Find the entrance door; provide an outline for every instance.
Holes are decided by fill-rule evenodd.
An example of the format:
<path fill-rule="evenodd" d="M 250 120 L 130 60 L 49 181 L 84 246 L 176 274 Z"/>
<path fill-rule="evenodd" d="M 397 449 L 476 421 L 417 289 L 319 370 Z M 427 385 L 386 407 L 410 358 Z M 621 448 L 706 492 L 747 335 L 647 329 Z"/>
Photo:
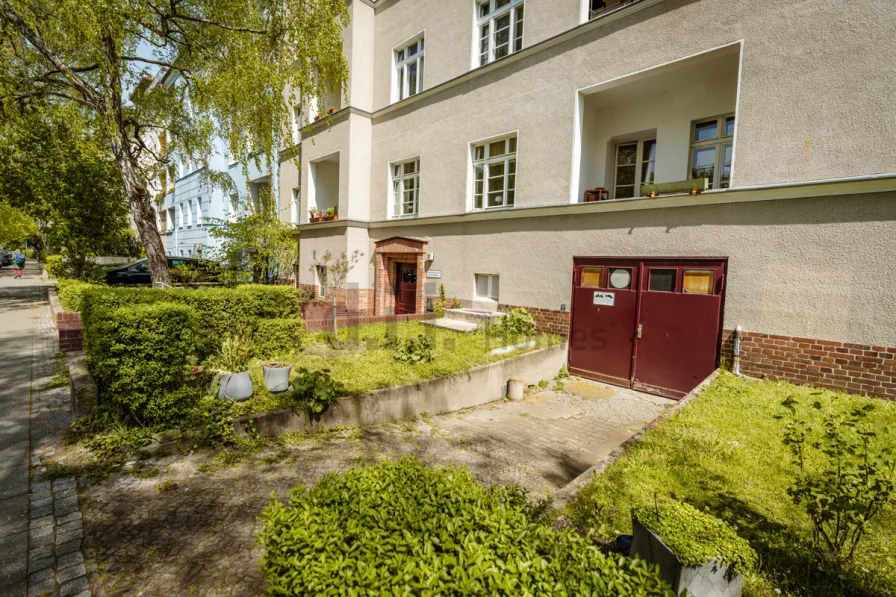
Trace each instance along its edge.
<path fill-rule="evenodd" d="M 397 263 L 395 314 L 412 314 L 416 312 L 417 276 L 417 267 L 415 263 Z"/>
<path fill-rule="evenodd" d="M 718 362 L 726 264 L 724 259 L 623 260 L 619 259 L 576 258 L 573 282 L 573 304 L 569 358 L 570 370 L 580 375 L 677 399 L 683 397 L 713 371 Z"/>

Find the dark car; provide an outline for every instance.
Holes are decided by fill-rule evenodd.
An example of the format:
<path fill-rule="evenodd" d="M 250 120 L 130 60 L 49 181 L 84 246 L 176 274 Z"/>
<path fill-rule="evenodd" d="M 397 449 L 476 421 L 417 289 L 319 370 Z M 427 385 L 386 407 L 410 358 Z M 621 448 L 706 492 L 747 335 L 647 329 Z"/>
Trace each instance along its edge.
<path fill-rule="evenodd" d="M 185 283 L 196 282 L 220 282 L 220 265 L 204 259 L 187 257 L 167 256 L 167 262 L 175 282 L 181 281 Z M 151 277 L 147 259 L 142 259 L 134 263 L 109 270 L 105 276 L 105 280 L 108 285 L 151 285 Z M 181 276 L 190 279 L 178 280 L 178 269 L 185 273 Z"/>
<path fill-rule="evenodd" d="M 14 253 L 0 249 L 0 267 L 12 265 L 14 258 Z"/>

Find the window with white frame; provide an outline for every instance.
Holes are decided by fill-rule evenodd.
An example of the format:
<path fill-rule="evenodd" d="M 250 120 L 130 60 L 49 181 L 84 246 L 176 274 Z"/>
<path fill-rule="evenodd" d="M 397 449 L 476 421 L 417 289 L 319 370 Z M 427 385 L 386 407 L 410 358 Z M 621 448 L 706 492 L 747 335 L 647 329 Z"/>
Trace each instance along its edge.
<path fill-rule="evenodd" d="M 401 217 L 417 215 L 419 204 L 420 176 L 420 161 L 418 157 L 410 160 L 391 164 L 392 180 L 392 217 Z"/>
<path fill-rule="evenodd" d="M 178 227 L 183 229 L 184 225 L 184 213 L 183 206 L 182 204 L 178 204 Z"/>
<path fill-rule="evenodd" d="M 172 232 L 175 227 L 175 219 L 176 217 L 174 208 L 170 208 L 167 210 L 166 227 L 166 232 Z"/>
<path fill-rule="evenodd" d="M 316 267 L 318 280 L 319 290 L 319 298 L 326 298 L 327 276 L 327 267 L 318 265 Z"/>
<path fill-rule="evenodd" d="M 523 39 L 524 0 L 487 0 L 477 3 L 477 32 L 479 59 L 479 65 L 482 66 L 522 49 Z"/>
<path fill-rule="evenodd" d="M 649 139 L 638 141 L 619 143 L 616 147 L 616 151 L 614 171 L 614 191 L 613 198 L 617 199 L 637 197 L 641 195 L 640 189 L 641 185 L 653 184 L 655 179 L 656 139 Z"/>
<path fill-rule="evenodd" d="M 492 274 L 475 274 L 475 294 L 477 299 L 490 299 L 497 302 L 499 298 L 499 276 Z"/>
<path fill-rule="evenodd" d="M 297 187 L 292 189 L 291 218 L 291 222 L 295 224 L 299 224 L 299 209 L 301 198 L 301 189 Z"/>
<path fill-rule="evenodd" d="M 473 146 L 473 168 L 474 172 L 473 209 L 483 209 L 509 207 L 514 206 L 515 196 L 516 162 L 517 152 L 517 136 L 510 137 Z"/>
<path fill-rule="evenodd" d="M 293 106 L 292 119 L 292 140 L 293 144 L 298 144 L 301 139 L 302 115 L 301 106 L 302 105 L 298 104 Z"/>
<path fill-rule="evenodd" d="M 196 222 L 197 226 L 202 224 L 202 197 L 197 197 L 196 202 Z"/>
<path fill-rule="evenodd" d="M 399 101 L 415 95 L 423 90 L 424 78 L 424 38 L 420 37 L 394 51 L 394 64 L 395 62 L 393 93 L 393 101 Z"/>
<path fill-rule="evenodd" d="M 186 223 L 187 227 L 191 227 L 193 223 L 193 204 L 192 200 L 188 200 L 184 206 L 186 210 Z"/>
<path fill-rule="evenodd" d="M 733 140 L 735 124 L 735 118 L 733 114 L 696 121 L 692 124 L 690 165 L 689 172 L 691 178 L 709 178 L 709 188 L 714 189 L 728 188 L 730 183 L 733 154 Z"/>

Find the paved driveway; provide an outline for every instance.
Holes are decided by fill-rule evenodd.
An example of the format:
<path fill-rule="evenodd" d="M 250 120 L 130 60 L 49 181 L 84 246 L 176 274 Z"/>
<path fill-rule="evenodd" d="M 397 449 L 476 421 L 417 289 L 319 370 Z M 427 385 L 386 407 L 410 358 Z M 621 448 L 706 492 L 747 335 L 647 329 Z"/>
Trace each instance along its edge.
<path fill-rule="evenodd" d="M 256 455 L 249 461 L 220 469 L 210 455 L 170 457 L 157 462 L 163 474 L 150 479 L 121 476 L 82 492 L 85 533 L 85 556 L 95 595 L 258 595 L 264 590 L 259 568 L 261 552 L 254 542 L 259 526 L 256 519 L 275 491 L 281 498 L 298 483 L 312 483 L 327 472 L 344 470 L 360 463 L 412 454 L 432 463 L 456 462 L 465 464 L 484 483 L 516 483 L 528 489 L 534 497 L 546 497 L 579 475 L 661 412 L 671 401 L 626 390 L 612 390 L 591 382 L 567 381 L 563 391 L 544 390 L 518 403 L 500 402 L 456 413 L 363 429 L 351 429 L 308 439 L 278 452 Z"/>

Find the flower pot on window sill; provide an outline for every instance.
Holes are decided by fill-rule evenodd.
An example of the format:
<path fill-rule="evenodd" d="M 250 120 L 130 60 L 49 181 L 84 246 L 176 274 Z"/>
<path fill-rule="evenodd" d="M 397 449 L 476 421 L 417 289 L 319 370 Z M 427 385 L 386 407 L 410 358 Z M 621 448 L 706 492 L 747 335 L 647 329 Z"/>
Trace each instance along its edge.
<path fill-rule="evenodd" d="M 336 107 L 331 107 L 328 112 L 329 115 L 332 115 L 337 113 L 337 111 L 338 111 Z"/>
<path fill-rule="evenodd" d="M 320 217 L 313 217 L 309 219 L 310 224 L 311 223 L 317 223 L 321 221 L 323 219 Z"/>
<path fill-rule="evenodd" d="M 328 215 L 323 217 L 324 221 L 331 221 L 338 220 L 338 215 Z"/>
<path fill-rule="evenodd" d="M 320 114 L 322 115 L 319 115 L 315 116 L 314 121 L 316 122 L 324 118 L 324 115 Z"/>

